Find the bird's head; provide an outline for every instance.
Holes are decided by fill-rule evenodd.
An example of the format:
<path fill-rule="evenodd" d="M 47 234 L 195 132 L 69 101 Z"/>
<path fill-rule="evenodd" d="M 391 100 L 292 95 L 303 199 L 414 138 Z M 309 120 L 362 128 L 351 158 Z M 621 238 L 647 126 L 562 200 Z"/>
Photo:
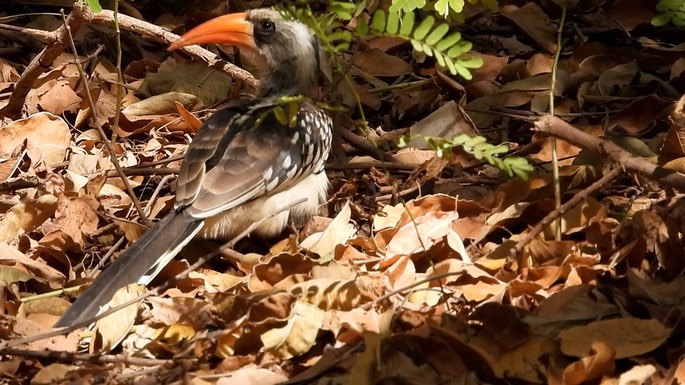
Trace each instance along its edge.
<path fill-rule="evenodd" d="M 228 14 L 208 21 L 189 31 L 168 48 L 172 50 L 192 44 L 212 43 L 236 46 L 255 56 L 255 61 L 262 70 L 260 96 L 278 96 L 294 94 L 307 94 L 315 83 L 318 71 L 318 43 L 315 37 L 310 34 L 308 27 L 301 23 L 284 19 L 277 11 L 270 9 L 256 9 L 241 13 Z"/>

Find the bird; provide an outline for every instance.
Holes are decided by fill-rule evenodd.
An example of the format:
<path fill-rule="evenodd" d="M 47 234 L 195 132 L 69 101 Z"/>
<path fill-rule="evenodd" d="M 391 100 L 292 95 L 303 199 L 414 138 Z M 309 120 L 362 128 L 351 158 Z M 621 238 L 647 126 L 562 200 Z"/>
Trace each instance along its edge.
<path fill-rule="evenodd" d="M 317 84 L 319 64 L 319 42 L 306 25 L 283 17 L 278 11 L 270 8 L 261 8 L 238 13 L 225 14 L 195 27 L 170 46 L 169 51 L 191 44 L 213 43 L 236 46 L 252 58 L 261 73 L 259 88 L 254 98 L 233 100 L 210 116 L 200 128 L 189 146 L 178 175 L 174 209 L 148 230 L 101 273 L 56 322 L 54 327 L 69 327 L 93 319 L 110 300 L 118 289 L 132 283 L 147 285 L 180 250 L 194 237 L 228 240 L 248 229 L 253 223 L 260 223 L 252 232 L 261 237 L 272 237 L 279 234 L 291 223 L 302 223 L 315 214 L 326 201 L 329 181 L 324 168 L 331 147 L 333 123 L 326 110 L 310 98 L 302 98 L 296 105 L 298 109 L 285 125 L 274 111 L 289 97 L 309 95 Z"/>

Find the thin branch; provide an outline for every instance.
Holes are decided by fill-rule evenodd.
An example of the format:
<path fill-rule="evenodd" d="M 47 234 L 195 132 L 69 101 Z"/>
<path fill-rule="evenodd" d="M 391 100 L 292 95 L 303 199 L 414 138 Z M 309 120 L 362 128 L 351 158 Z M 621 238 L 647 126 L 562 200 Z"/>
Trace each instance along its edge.
<path fill-rule="evenodd" d="M 18 356 L 21 357 L 39 359 L 50 359 L 65 362 L 71 362 L 82 361 L 100 363 L 109 363 L 138 366 L 158 366 L 170 364 L 176 365 L 181 361 L 191 361 L 188 359 L 171 359 L 167 360 L 138 357 L 134 357 L 123 355 L 111 355 L 83 354 L 59 351 L 40 351 L 17 349 L 10 348 L 0 349 L 0 355 Z"/>
<path fill-rule="evenodd" d="M 0 192 L 4 192 L 17 190 L 21 189 L 37 187 L 39 183 L 38 179 L 31 178 L 33 179 L 17 179 L 12 181 L 0 183 Z"/>
<path fill-rule="evenodd" d="M 110 159 L 116 170 L 127 192 L 131 198 L 133 204 L 137 211 L 142 222 L 148 226 L 152 224 L 145 214 L 140 203 L 117 158 L 114 145 L 107 137 L 102 127 L 98 124 L 94 124 L 107 148 L 110 155 Z M 76 65 L 82 82 L 84 87 L 84 92 L 93 116 L 97 121 L 97 110 L 90 91 L 88 80 L 79 60 L 75 60 Z M 70 26 L 67 22 L 67 17 L 62 13 L 63 20 L 67 38 L 75 56 L 77 51 L 74 42 Z"/>
<path fill-rule="evenodd" d="M 526 245 L 529 243 L 548 226 L 554 221 L 562 217 L 562 215 L 570 210 L 586 198 L 596 191 L 604 187 L 623 172 L 622 167 L 615 167 L 611 172 L 607 173 L 601 178 L 593 183 L 548 214 L 524 236 L 517 243 L 510 251 L 511 258 L 521 255 Z M 519 270 L 523 267 L 523 263 L 519 263 Z M 562 231 L 559 228 L 558 232 Z"/>
<path fill-rule="evenodd" d="M 544 133 L 550 134 L 576 146 L 583 148 L 610 160 L 626 170 L 635 172 L 646 177 L 685 192 L 685 175 L 673 170 L 666 169 L 630 153 L 607 139 L 600 139 L 579 130 L 562 120 L 556 117 L 547 115 L 541 118 L 536 123 L 534 129 Z"/>
<path fill-rule="evenodd" d="M 49 41 L 46 47 L 29 64 L 19 79 L 15 84 L 14 89 L 4 110 L 4 115 L 13 120 L 19 119 L 27 96 L 31 90 L 34 82 L 43 72 L 51 66 L 54 60 L 62 54 L 68 43 L 68 37 L 69 33 L 67 26 L 73 31 L 77 31 L 84 23 L 83 7 L 75 7 L 69 15 L 65 24 L 54 31 L 50 33 L 50 37 L 42 33 L 40 35 Z"/>
<path fill-rule="evenodd" d="M 568 5 L 568 1 L 564 0 L 561 16 L 557 30 L 557 35 L 556 50 L 552 67 L 550 88 L 549 93 L 549 110 L 550 116 L 555 116 L 555 97 L 554 93 L 557 83 L 557 76 L 559 59 L 561 54 L 562 46 L 563 27 L 566 19 Z M 552 157 L 552 169 L 555 206 L 558 209 L 561 205 L 561 186 L 559 172 L 559 164 L 556 137 L 552 137 L 551 143 Z M 555 237 L 557 241 L 561 241 L 561 218 L 559 215 L 557 222 Z"/>
<path fill-rule="evenodd" d="M 245 83 L 253 87 L 257 87 L 257 82 L 253 76 L 247 71 L 220 58 L 216 55 L 205 49 L 197 45 L 191 45 L 180 49 L 191 55 L 206 62 L 211 66 L 225 72 L 235 79 Z M 121 29 L 134 32 L 151 39 L 167 45 L 179 39 L 181 37 L 163 28 L 155 25 L 123 14 L 119 14 L 118 19 Z M 109 10 L 103 10 L 98 13 L 94 13 L 82 5 L 75 5 L 75 7 L 82 8 L 83 16 L 87 22 L 91 23 L 100 24 L 113 25 L 114 21 L 114 13 Z"/>
<path fill-rule="evenodd" d="M 67 32 L 64 26 L 50 32 L 4 24 L 0 24 L 0 29 L 19 33 L 36 38 L 47 43 L 45 49 L 33 59 L 17 82 L 4 111 L 5 116 L 15 120 L 21 117 L 21 112 L 26 98 L 32 87 L 33 83 L 45 70 L 50 68 L 53 62 L 66 49 L 67 39 Z M 224 60 L 207 50 L 197 45 L 192 45 L 179 49 L 189 54 L 228 74 L 233 78 L 250 86 L 256 88 L 258 83 L 249 72 L 235 65 Z M 153 24 L 120 13 L 118 20 L 121 28 L 141 35 L 167 45 L 179 39 L 179 36 Z M 94 14 L 86 5 L 76 3 L 66 22 L 74 33 L 85 23 L 100 24 L 114 26 L 114 12 L 106 10 Z"/>
<path fill-rule="evenodd" d="M 348 129 L 341 129 L 339 131 L 342 138 L 351 145 L 367 154 L 371 155 L 375 158 L 382 160 L 388 158 L 392 159 L 379 149 L 376 144 L 372 141 L 364 137 L 358 135 L 354 133 Z"/>

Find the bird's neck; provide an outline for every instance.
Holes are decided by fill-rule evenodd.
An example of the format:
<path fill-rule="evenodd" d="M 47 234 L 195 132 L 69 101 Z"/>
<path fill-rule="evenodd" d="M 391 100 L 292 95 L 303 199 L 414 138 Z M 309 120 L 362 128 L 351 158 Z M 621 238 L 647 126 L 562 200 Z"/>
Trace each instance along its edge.
<path fill-rule="evenodd" d="M 270 70 L 265 72 L 261 77 L 259 95 L 261 97 L 269 97 L 292 96 L 300 95 L 311 96 L 317 83 L 319 67 L 318 52 L 312 46 L 306 45 L 307 50 L 306 54 L 301 54 L 297 55 L 294 53 L 283 55 L 281 60 L 277 63 L 267 63 Z"/>
<path fill-rule="evenodd" d="M 270 72 L 265 76 L 261 77 L 259 95 L 261 97 L 276 97 L 302 95 L 311 95 L 315 82 L 315 74 L 310 74 L 298 73 L 298 69 L 290 65 L 282 65 L 277 70 Z"/>

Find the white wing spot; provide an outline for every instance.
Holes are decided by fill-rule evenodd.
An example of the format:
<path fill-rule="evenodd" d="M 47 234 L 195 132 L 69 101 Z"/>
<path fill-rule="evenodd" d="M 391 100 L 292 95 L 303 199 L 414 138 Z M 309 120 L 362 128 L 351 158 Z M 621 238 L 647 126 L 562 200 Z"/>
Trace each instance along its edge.
<path fill-rule="evenodd" d="M 269 180 L 270 180 L 273 174 L 273 169 L 272 167 L 268 167 L 263 173 L 263 178 L 268 181 Z"/>
<path fill-rule="evenodd" d="M 266 187 L 267 191 L 270 191 L 277 187 L 279 183 L 279 178 L 277 177 L 267 183 Z"/>

